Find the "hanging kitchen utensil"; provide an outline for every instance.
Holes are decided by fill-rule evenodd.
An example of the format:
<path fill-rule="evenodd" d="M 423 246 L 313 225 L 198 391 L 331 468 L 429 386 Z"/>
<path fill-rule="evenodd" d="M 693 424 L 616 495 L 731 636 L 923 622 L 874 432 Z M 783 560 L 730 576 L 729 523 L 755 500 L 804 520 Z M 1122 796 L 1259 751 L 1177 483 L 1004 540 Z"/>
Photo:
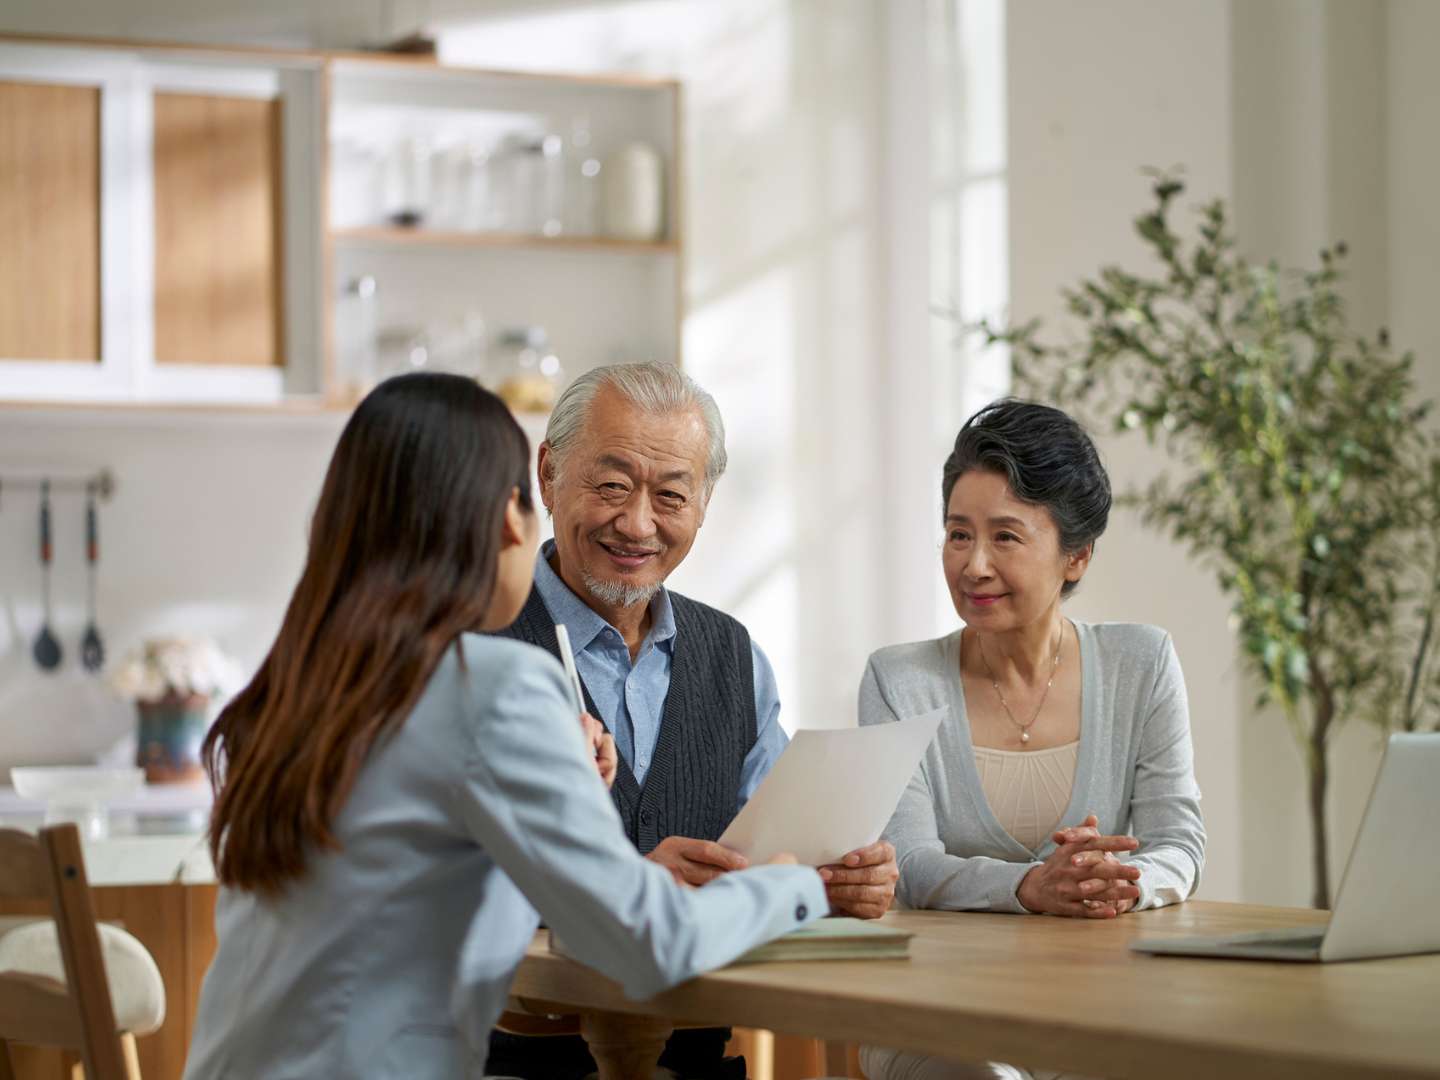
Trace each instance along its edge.
<path fill-rule="evenodd" d="M 88 622 L 81 646 L 82 665 L 90 672 L 100 671 L 105 661 L 104 646 L 96 625 L 96 587 L 98 552 L 98 537 L 95 483 L 87 484 L 86 518 L 87 586 L 87 604 Z"/>
<path fill-rule="evenodd" d="M 51 561 L 52 557 L 51 514 L 49 495 L 49 481 L 45 480 L 41 486 L 40 519 L 40 542 L 44 620 L 39 634 L 34 642 L 33 653 L 36 662 L 42 669 L 53 670 L 60 665 L 63 654 L 61 646 L 51 630 Z"/>

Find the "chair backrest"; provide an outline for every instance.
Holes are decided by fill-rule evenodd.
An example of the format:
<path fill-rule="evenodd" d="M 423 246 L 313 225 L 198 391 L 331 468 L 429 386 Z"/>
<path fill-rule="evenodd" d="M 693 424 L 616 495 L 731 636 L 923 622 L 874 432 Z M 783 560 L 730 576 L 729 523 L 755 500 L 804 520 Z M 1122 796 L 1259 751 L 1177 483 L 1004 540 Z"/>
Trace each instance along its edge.
<path fill-rule="evenodd" d="M 87 879 L 78 829 L 73 823 L 42 829 L 37 836 L 14 830 L 0 829 L 0 896 L 46 901 L 53 914 L 68 986 L 50 978 L 12 971 L 0 972 L 0 1045 L 9 1042 L 58 1047 L 79 1052 L 87 1080 L 125 1080 L 127 1075 L 103 960 L 93 901 Z M 13 1072 L 6 1047 L 0 1046 L 0 1080 Z"/>

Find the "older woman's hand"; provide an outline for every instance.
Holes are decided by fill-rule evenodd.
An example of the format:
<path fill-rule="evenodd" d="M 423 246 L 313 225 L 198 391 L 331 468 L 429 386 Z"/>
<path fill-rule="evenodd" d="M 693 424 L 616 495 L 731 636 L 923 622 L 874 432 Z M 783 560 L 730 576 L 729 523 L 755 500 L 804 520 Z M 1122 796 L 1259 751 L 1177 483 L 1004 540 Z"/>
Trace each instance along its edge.
<path fill-rule="evenodd" d="M 1142 875 L 1139 868 L 1121 863 L 1114 853 L 1136 849 L 1138 841 L 1130 836 L 1101 836 L 1098 831 L 1098 819 L 1091 814 L 1079 828 L 1057 830 L 1053 839 L 1059 845 L 1045 862 L 1028 873 L 1017 890 L 1017 899 L 1028 911 L 1091 918 L 1112 918 L 1128 910 L 1139 896 L 1140 890 L 1132 883 Z"/>

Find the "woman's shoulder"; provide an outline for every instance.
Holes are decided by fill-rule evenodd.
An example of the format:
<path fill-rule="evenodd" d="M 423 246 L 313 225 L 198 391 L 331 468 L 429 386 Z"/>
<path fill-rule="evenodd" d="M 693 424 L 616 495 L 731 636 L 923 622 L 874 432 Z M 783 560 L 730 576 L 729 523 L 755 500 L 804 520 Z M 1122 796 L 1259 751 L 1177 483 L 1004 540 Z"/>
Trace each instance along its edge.
<path fill-rule="evenodd" d="M 1102 653 L 1108 655 L 1127 654 L 1132 657 L 1143 655 L 1154 655 L 1166 649 L 1170 639 L 1169 632 L 1160 627 L 1142 623 L 1118 622 L 1089 623 L 1078 620 L 1071 620 L 1083 642 L 1086 638 Z"/>
<path fill-rule="evenodd" d="M 542 698 L 564 699 L 568 693 L 561 664 L 541 648 L 513 639 L 497 638 L 475 633 L 465 633 L 448 649 L 430 678 L 421 702 L 446 714 L 471 716 L 510 711 L 520 702 Z"/>
<path fill-rule="evenodd" d="M 560 662 L 542 648 L 516 639 L 499 637 L 476 633 L 464 633 L 459 640 L 464 669 L 472 681 L 478 678 L 491 686 L 538 681 L 548 683 L 558 681 L 563 688 L 564 673 Z"/>
<path fill-rule="evenodd" d="M 502 666 L 510 663 L 544 666 L 545 661 L 560 663 L 544 649 L 516 638 L 497 636 L 485 633 L 468 632 L 461 635 L 459 640 L 467 661 L 477 663 L 493 663 Z"/>
<path fill-rule="evenodd" d="M 467 632 L 450 648 L 432 676 L 415 715 L 454 733 L 460 730 L 468 740 L 481 731 L 517 720 L 531 725 L 550 715 L 568 715 L 571 709 L 561 663 L 539 647 L 515 640 Z"/>
<path fill-rule="evenodd" d="M 949 671 L 947 655 L 955 650 L 955 641 L 962 631 L 958 631 L 940 638 L 887 646 L 872 652 L 867 665 L 879 675 L 891 681 L 907 681 L 917 678 L 931 677 Z"/>

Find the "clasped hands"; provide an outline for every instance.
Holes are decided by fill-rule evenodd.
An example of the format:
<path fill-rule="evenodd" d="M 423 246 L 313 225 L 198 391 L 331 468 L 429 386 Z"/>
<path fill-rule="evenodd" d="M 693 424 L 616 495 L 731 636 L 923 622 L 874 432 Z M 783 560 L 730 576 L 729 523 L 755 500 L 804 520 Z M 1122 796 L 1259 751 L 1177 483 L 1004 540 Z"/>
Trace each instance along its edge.
<path fill-rule="evenodd" d="M 898 874 L 893 845 L 883 840 L 845 855 L 843 864 L 820 867 L 818 871 L 825 885 L 833 913 L 871 919 L 880 917 L 889 908 Z M 671 835 L 645 857 L 669 868 L 677 882 L 684 886 L 698 887 L 730 871 L 745 869 L 749 864 L 743 856 L 714 842 Z M 782 856 L 770 862 L 794 862 L 793 857 Z"/>
<path fill-rule="evenodd" d="M 1102 919 L 1111 918 L 1130 910 L 1140 895 L 1140 889 L 1133 883 L 1141 877 L 1140 868 L 1122 863 L 1115 853 L 1134 850 L 1139 842 L 1130 836 L 1104 836 L 1099 833 L 1097 817 L 1092 814 L 1078 827 L 1058 830 L 1052 838 L 1058 846 L 1045 862 L 1029 871 L 1017 890 L 1016 896 L 1021 905 L 1031 912 Z"/>

